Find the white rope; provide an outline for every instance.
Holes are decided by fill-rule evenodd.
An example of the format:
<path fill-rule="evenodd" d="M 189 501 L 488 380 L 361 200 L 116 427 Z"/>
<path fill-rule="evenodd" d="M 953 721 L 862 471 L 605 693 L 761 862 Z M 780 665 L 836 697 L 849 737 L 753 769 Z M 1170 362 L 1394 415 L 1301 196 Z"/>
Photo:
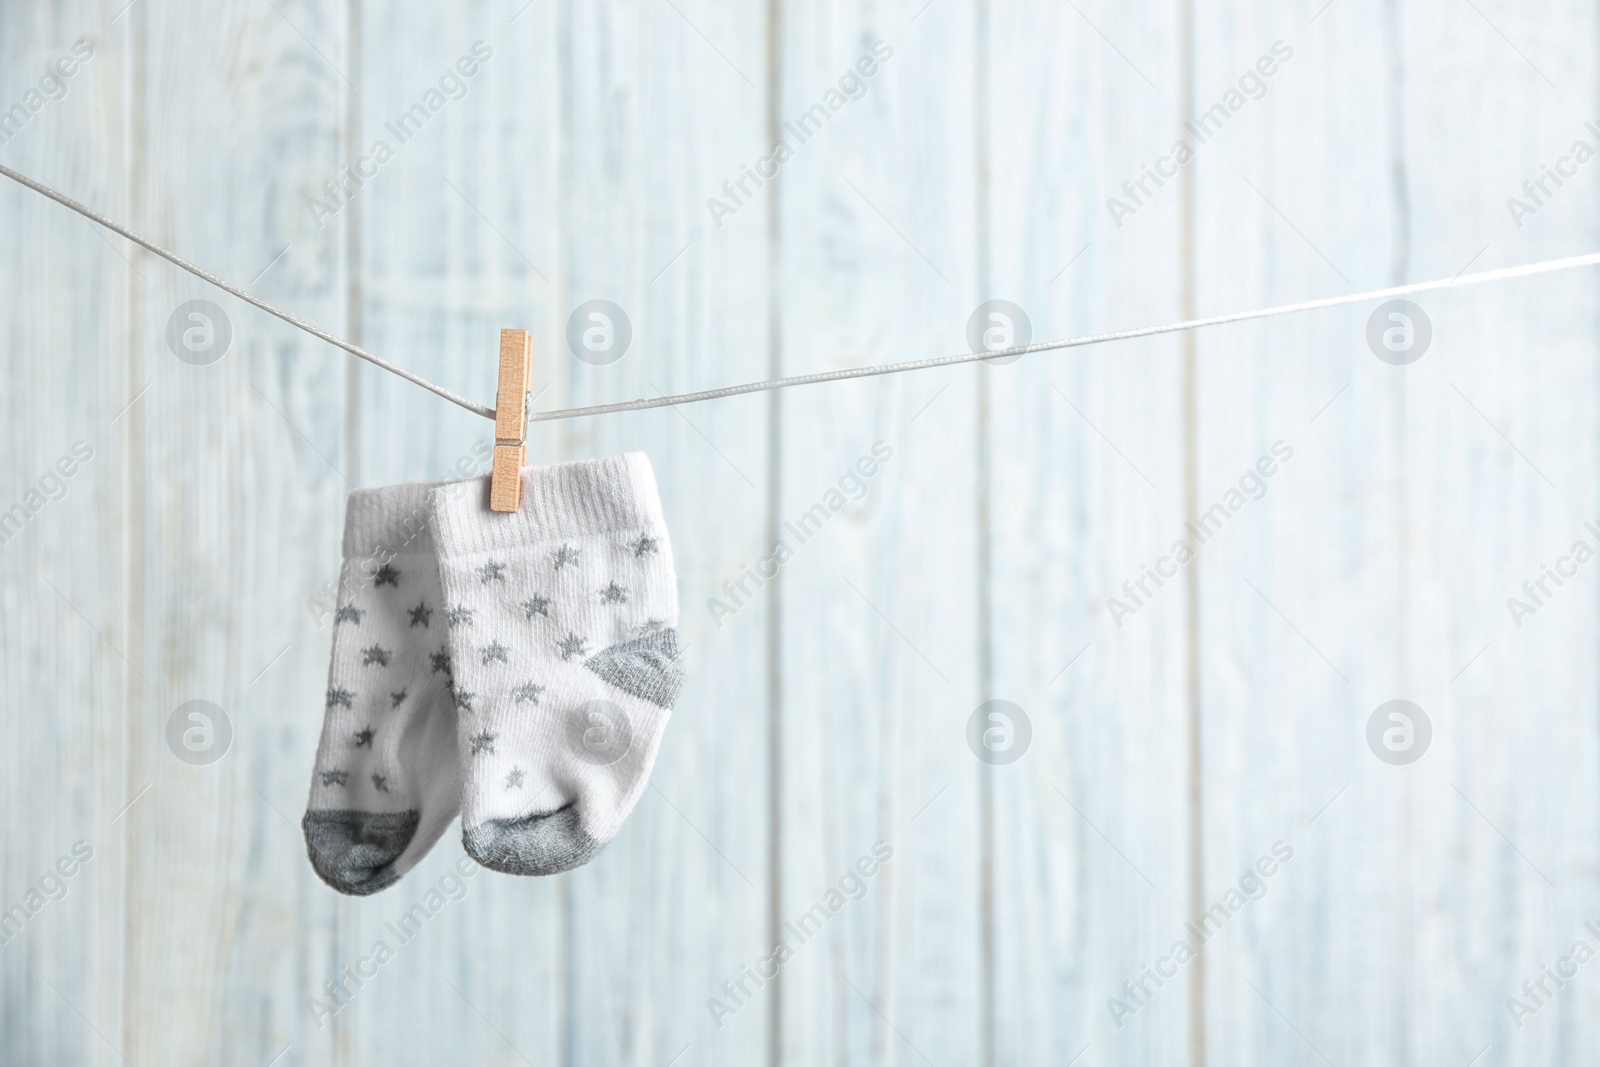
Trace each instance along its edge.
<path fill-rule="evenodd" d="M 815 373 L 682 394 L 529 414 L 529 421 L 537 422 L 685 404 L 735 395 L 833 381 L 906 372 L 944 366 L 1112 342 L 1374 300 L 1399 297 L 1456 286 L 1473 285 L 1600 264 L 1600 252 L 1394 287 L 1267 308 L 1032 344 L 991 351 Z"/>
<path fill-rule="evenodd" d="M 246 302 L 312 335 L 430 391 L 447 400 L 491 420 L 495 418 L 495 410 L 474 403 L 419 376 L 313 326 L 282 310 L 277 308 L 222 280 L 47 186 L 0 164 L 0 174 L 53 200 L 133 242 L 188 272 Z"/>
<path fill-rule="evenodd" d="M 1599 252 L 1517 266 L 1265 308 L 981 352 L 807 374 L 686 393 L 605 404 L 530 413 L 529 422 L 542 422 L 686 404 L 738 395 L 834 381 L 891 374 L 1087 346 L 1384 299 L 1390 299 L 1455 287 L 1481 284 L 1599 265 Z M 487 419 L 495 419 L 495 409 L 479 405 L 356 346 L 324 332 L 185 261 L 45 185 L 0 165 L 0 173 L 113 231 L 213 285 L 290 324 Z"/>

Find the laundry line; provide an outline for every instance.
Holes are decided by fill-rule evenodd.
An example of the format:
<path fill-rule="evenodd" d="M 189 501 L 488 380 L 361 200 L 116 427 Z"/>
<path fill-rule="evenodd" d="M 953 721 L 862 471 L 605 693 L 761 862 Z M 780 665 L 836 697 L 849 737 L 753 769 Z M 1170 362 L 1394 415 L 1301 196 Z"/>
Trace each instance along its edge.
<path fill-rule="evenodd" d="M 679 394 L 529 413 L 528 422 L 544 422 L 689 404 L 734 396 L 837 381 L 910 372 L 973 362 L 1063 350 L 1287 315 L 1377 300 L 1395 299 L 1439 290 L 1490 283 L 1600 265 L 1600 252 L 1573 256 L 1419 282 L 1244 311 L 1029 344 L 994 350 L 789 376 Z M 217 277 L 40 182 L 0 164 L 0 173 L 127 239 L 201 279 L 307 333 L 487 419 L 495 420 L 495 409 L 474 402 L 306 322 Z"/>

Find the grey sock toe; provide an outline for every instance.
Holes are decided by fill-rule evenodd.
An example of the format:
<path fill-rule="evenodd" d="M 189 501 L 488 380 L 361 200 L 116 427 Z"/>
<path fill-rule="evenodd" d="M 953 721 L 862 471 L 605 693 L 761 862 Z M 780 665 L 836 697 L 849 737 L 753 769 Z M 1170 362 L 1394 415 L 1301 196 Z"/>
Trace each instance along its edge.
<path fill-rule="evenodd" d="M 481 865 L 505 873 L 523 875 L 546 875 L 560 873 L 584 864 L 605 846 L 582 829 L 575 804 L 557 810 L 513 819 L 495 819 L 463 831 L 463 845 L 468 854 Z"/>
<path fill-rule="evenodd" d="M 400 877 L 394 865 L 416 833 L 419 823 L 419 811 L 381 813 L 352 810 L 315 810 L 306 812 L 302 824 L 310 860 L 317 873 L 331 887 L 346 894 L 361 896 L 372 894 L 392 884 Z"/>

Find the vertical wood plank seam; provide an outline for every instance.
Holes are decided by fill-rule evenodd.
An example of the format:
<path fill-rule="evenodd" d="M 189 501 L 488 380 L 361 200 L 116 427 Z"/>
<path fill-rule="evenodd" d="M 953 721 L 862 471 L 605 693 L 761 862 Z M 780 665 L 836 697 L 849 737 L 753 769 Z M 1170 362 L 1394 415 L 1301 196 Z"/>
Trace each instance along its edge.
<path fill-rule="evenodd" d="M 769 942 L 776 945 L 782 938 L 782 905 L 783 779 L 781 762 L 783 717 L 781 647 L 784 580 L 780 572 L 770 583 L 766 624 L 769 878 L 768 907 Z M 768 375 L 775 378 L 782 374 L 782 242 L 783 181 L 780 175 L 771 182 L 767 221 L 768 292 Z M 781 141 L 782 62 L 784 38 L 782 0 L 767 0 L 766 132 L 768 144 Z M 769 392 L 766 521 L 766 544 L 777 544 L 782 533 L 782 410 L 781 391 Z M 782 1059 L 785 984 L 781 967 L 773 978 L 768 1031 L 768 1059 L 770 1067 L 779 1067 Z"/>
<path fill-rule="evenodd" d="M 146 463 L 143 408 L 132 404 L 125 427 L 127 522 L 125 530 L 127 643 L 131 662 L 143 662 L 145 591 L 144 555 Z M 141 231 L 149 232 L 148 218 L 144 216 L 144 169 L 148 162 L 145 104 L 147 57 L 146 11 L 134 9 L 125 32 L 128 42 L 125 72 L 126 92 L 128 214 Z M 119 1004 L 122 1049 L 137 1052 L 137 1027 L 140 1015 L 130 1002 L 129 961 L 137 958 L 131 903 L 132 829 L 140 815 L 131 813 L 117 831 L 121 839 L 122 867 L 117 889 L 121 897 L 121 935 L 123 950 L 119 968 Z M 136 279 L 136 260 L 145 254 L 137 247 L 128 250 L 131 257 L 127 279 L 127 349 L 130 384 L 143 374 L 140 324 L 144 306 Z M 148 719 L 147 693 L 135 689 L 136 698 L 128 700 L 123 729 L 129 742 L 125 747 L 124 770 L 125 786 L 134 780 L 140 759 L 140 746 L 133 740 L 146 736 L 139 724 Z M 128 688 L 133 681 L 124 671 Z"/>
<path fill-rule="evenodd" d="M 1185 642 L 1187 793 L 1187 912 L 1197 920 L 1204 909 L 1204 865 L 1203 748 L 1199 643 L 1200 597 L 1199 566 L 1185 568 L 1186 605 Z M 1197 459 L 1197 339 L 1193 330 L 1181 334 L 1181 369 L 1183 510 L 1186 523 L 1196 522 L 1198 512 Z M 1191 319 L 1197 316 L 1196 188 L 1193 168 L 1182 168 L 1179 195 L 1180 235 L 1180 294 L 1182 318 Z M 1197 965 L 1189 970 L 1188 1029 L 1190 1067 L 1205 1067 L 1207 1059 L 1206 1010 L 1206 958 L 1203 946 L 1197 950 Z M 1194 109 L 1195 48 L 1194 0 L 1180 0 L 1180 51 L 1179 120 L 1184 122 Z"/>
<path fill-rule="evenodd" d="M 561 44 L 557 49 L 556 155 L 553 194 L 561 205 L 555 220 L 556 257 L 551 295 L 553 308 L 569 307 L 572 221 L 579 217 L 571 200 L 574 186 L 572 149 L 576 86 L 575 17 L 571 1 L 555 4 L 553 35 Z M 567 1067 L 573 1067 L 579 1021 L 572 991 L 577 988 L 577 969 L 575 905 L 570 878 L 560 878 L 557 889 L 559 914 L 557 948 L 561 958 L 556 967 L 564 979 L 560 994 L 563 1000 L 555 1012 L 561 1022 L 561 1031 L 557 1043 L 557 1061 Z M 559 426 L 551 462 L 563 461 L 570 452 L 574 428 L 570 421 Z M 574 381 L 569 374 L 561 383 L 570 404 L 575 396 Z"/>
<path fill-rule="evenodd" d="M 991 493 L 992 462 L 989 417 L 989 382 L 985 364 L 976 369 L 975 432 L 975 512 L 978 700 L 991 699 L 994 680 L 993 659 Z M 978 1034 L 980 1062 L 987 1067 L 995 1064 L 995 966 L 996 952 L 994 864 L 994 767 L 979 761 L 979 915 Z M 988 146 L 989 136 L 989 0 L 973 0 L 973 107 L 975 285 L 979 302 L 990 297 L 992 263 L 990 253 Z"/>
<path fill-rule="evenodd" d="M 1397 229 L 1391 285 L 1403 284 L 1409 272 L 1411 217 L 1405 148 L 1402 56 L 1398 13 L 1396 0 L 1388 0 L 1385 31 L 1390 51 L 1389 73 L 1393 123 L 1391 129 L 1392 177 L 1395 200 Z"/>
<path fill-rule="evenodd" d="M 359 153 L 362 99 L 359 88 L 362 71 L 361 25 L 363 13 L 360 0 L 348 0 L 346 11 L 346 67 L 351 73 L 345 95 L 346 108 L 342 134 L 334 139 L 346 159 L 356 159 Z M 363 344 L 360 225 L 361 201 L 355 197 L 346 204 L 343 223 L 335 238 L 343 243 L 345 293 L 346 335 L 356 345 Z M 361 484 L 359 457 L 361 389 L 359 360 L 346 359 L 345 442 L 345 468 L 350 479 Z M 347 1039 L 333 1041 L 334 1063 L 349 1063 L 350 1051 L 359 1045 L 359 1010 L 348 1021 L 332 1020 L 337 1035 L 342 1024 Z M 342 898 L 334 906 L 330 970 L 335 970 L 346 917 L 355 918 L 352 903 Z M 341 564 L 339 596 L 346 578 Z"/>
<path fill-rule="evenodd" d="M 347 204 L 343 232 L 345 261 L 347 337 L 355 344 L 364 345 L 362 304 L 363 296 L 361 222 L 362 200 L 352 197 Z M 351 84 L 347 91 L 347 111 L 343 141 L 346 159 L 356 159 L 360 153 L 362 51 L 362 0 L 348 0 L 347 17 L 347 65 L 351 72 Z M 360 485 L 360 380 L 359 361 L 347 358 L 347 382 L 345 444 L 346 469 L 351 479 Z"/>
<path fill-rule="evenodd" d="M 1387 94 L 1391 120 L 1391 191 L 1396 212 L 1391 284 L 1402 284 L 1410 270 L 1410 211 L 1405 154 L 1402 57 L 1397 0 L 1386 0 L 1383 33 L 1389 53 Z M 1397 852 L 1401 889 L 1395 896 L 1401 907 L 1398 925 L 1400 938 L 1395 954 L 1398 988 L 1413 991 L 1415 964 L 1414 885 L 1410 840 L 1413 811 L 1411 790 L 1408 783 L 1401 786 L 1401 805 L 1397 832 L 1402 846 Z M 1403 447 L 1407 423 L 1405 376 L 1397 376 L 1392 379 L 1391 408 L 1396 462 L 1395 501 L 1396 545 L 1406 545 L 1409 522 L 1409 451 Z M 1411 658 L 1409 649 L 1412 570 L 1406 552 L 1397 552 L 1395 678 L 1401 691 L 1409 687 Z M 1412 1004 L 1405 1004 L 1394 1014 L 1394 1061 L 1399 1064 L 1413 1064 Z"/>

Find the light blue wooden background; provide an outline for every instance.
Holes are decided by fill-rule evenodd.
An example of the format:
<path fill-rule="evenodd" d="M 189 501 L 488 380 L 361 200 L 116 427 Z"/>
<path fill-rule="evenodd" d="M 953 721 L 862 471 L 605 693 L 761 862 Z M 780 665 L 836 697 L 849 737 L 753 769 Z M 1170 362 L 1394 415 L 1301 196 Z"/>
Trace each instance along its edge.
<path fill-rule="evenodd" d="M 335 577 L 348 489 L 439 477 L 489 432 L 488 424 L 270 319 L 11 183 L 0 183 L 0 509 L 22 501 L 77 440 L 94 455 L 0 552 L 0 908 L 17 906 L 78 840 L 94 857 L 0 949 L 0 1063 L 9 1064 L 1208 1064 L 1592 1064 L 1600 1038 L 1600 963 L 1590 963 L 1525 1019 L 1506 1004 L 1600 922 L 1597 572 L 1583 569 L 1518 628 L 1504 605 L 1596 520 L 1600 419 L 1592 272 L 1427 296 L 1433 346 L 1409 368 L 1380 363 L 1363 341 L 1370 305 L 1098 349 L 538 427 L 529 444 L 540 463 L 640 447 L 654 459 L 677 555 L 690 676 L 647 793 L 619 838 L 590 866 L 554 880 L 477 876 L 329 1022 L 307 1006 L 463 855 L 450 838 L 392 891 L 357 902 L 314 878 L 297 828 L 319 727 L 330 633 L 309 607 Z M 758 5 L 685 0 L 424 2 L 0 3 L 0 108 L 12 108 L 83 37 L 93 57 L 0 148 L 0 158 L 320 325 L 486 403 L 492 398 L 499 327 L 534 330 L 539 409 L 964 350 L 967 315 L 989 297 L 1017 301 L 1042 339 L 1359 290 L 1596 249 L 1598 165 L 1588 163 L 1517 226 L 1506 203 L 1600 119 L 1594 4 L 1456 0 L 1023 4 L 973 0 Z M 1117 627 L 1106 602 L 1280 439 L 1294 457 L 1149 605 Z M 705 606 L 879 439 L 894 459 L 751 603 L 718 627 Z M 493 58 L 334 218 L 318 225 L 306 203 L 480 40 Z M 705 206 L 879 39 L 894 55 L 751 202 L 717 227 Z M 707 1004 L 880 839 L 893 861 L 719 1029 Z M 1254 901 L 1129 1019 L 1107 1006 L 1280 839 L 1294 852 Z M 1105 205 L 1281 40 L 1293 57 L 1119 227 Z M 235 331 L 227 358 L 203 368 L 175 360 L 163 337 L 174 307 L 196 297 L 221 303 Z M 622 362 L 592 368 L 564 348 L 567 314 L 594 297 L 625 307 L 635 336 Z M 236 734 L 221 762 L 190 767 L 165 746 L 167 716 L 191 698 L 222 705 Z M 1421 762 L 1392 768 L 1367 749 L 1368 715 L 1399 696 L 1425 707 L 1435 734 Z M 991 697 L 1026 709 L 1032 747 L 1012 766 L 982 765 L 964 741 L 969 715 Z"/>

